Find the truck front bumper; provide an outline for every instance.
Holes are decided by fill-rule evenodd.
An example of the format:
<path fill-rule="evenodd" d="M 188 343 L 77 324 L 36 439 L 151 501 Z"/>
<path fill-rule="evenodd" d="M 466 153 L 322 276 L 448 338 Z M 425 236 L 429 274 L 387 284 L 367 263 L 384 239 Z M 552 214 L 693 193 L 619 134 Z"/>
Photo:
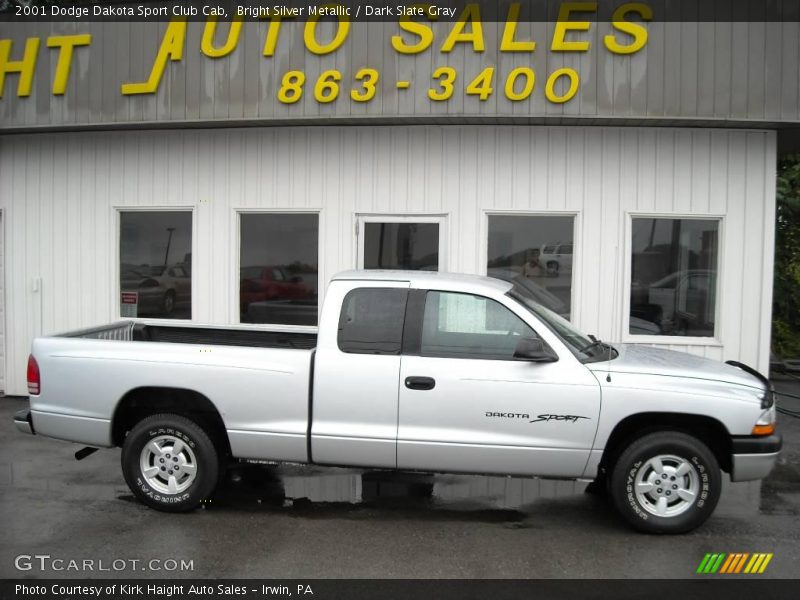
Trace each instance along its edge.
<path fill-rule="evenodd" d="M 14 418 L 14 423 L 17 429 L 23 433 L 34 434 L 35 432 L 32 421 L 31 412 L 28 408 L 15 413 Z"/>
<path fill-rule="evenodd" d="M 732 458 L 731 481 L 737 482 L 761 479 L 767 476 L 773 468 L 782 447 L 782 437 L 778 434 L 765 437 L 744 436 L 732 438 Z"/>

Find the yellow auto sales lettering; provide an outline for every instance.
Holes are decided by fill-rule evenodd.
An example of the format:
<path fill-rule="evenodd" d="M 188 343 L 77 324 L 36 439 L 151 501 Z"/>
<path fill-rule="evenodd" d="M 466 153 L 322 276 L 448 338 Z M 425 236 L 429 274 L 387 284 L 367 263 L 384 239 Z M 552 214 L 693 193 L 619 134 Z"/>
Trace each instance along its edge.
<path fill-rule="evenodd" d="M 280 54 L 281 44 L 298 37 L 282 34 L 283 26 L 299 27 L 306 52 L 322 56 L 340 52 L 351 39 L 351 10 L 336 4 L 328 4 L 313 13 L 300 8 L 287 13 L 284 7 L 271 7 L 249 18 L 269 19 L 259 51 L 265 60 L 281 55 L 282 71 L 277 73 L 269 93 L 280 104 L 304 106 L 308 100 L 321 104 L 349 102 L 366 103 L 391 90 L 398 95 L 418 94 L 434 102 L 445 102 L 462 94 L 461 102 L 486 101 L 495 94 L 507 102 L 520 103 L 540 94 L 550 104 L 565 104 L 580 92 L 581 75 L 569 66 L 536 73 L 525 58 L 513 69 L 492 64 L 474 65 L 468 69 L 447 63 L 451 60 L 472 65 L 473 61 L 463 61 L 463 52 L 486 53 L 487 39 L 479 2 L 467 3 L 459 15 L 428 3 L 416 3 L 396 8 L 396 30 L 385 43 L 398 56 L 398 65 L 405 65 L 403 56 L 430 53 L 429 70 L 414 69 L 415 62 L 399 69 L 414 76 L 397 77 L 393 61 L 390 82 L 380 68 L 381 53 L 362 56 L 363 63 L 347 63 L 337 69 L 303 69 L 304 61 L 292 66 L 294 53 Z M 591 31 L 598 9 L 598 1 L 578 2 L 560 2 L 550 41 L 533 39 L 531 24 L 520 19 L 526 3 L 512 2 L 508 6 L 504 22 L 495 39 L 500 54 L 604 52 L 622 56 L 633 55 L 646 47 L 649 39 L 648 23 L 653 20 L 653 8 L 641 2 L 620 3 L 612 14 L 609 33 L 603 36 L 597 48 L 593 48 Z M 42 44 L 53 53 L 52 96 L 69 94 L 72 65 L 79 60 L 83 76 L 109 48 L 91 53 L 92 35 L 83 34 L 30 37 L 21 42 L 0 38 L 0 100 L 6 92 L 6 82 L 11 79 L 19 99 L 31 96 Z M 125 96 L 157 93 L 169 66 L 185 59 L 188 24 L 186 16 L 177 16 L 168 23 L 148 70 L 132 64 L 131 75 L 141 79 L 122 83 L 119 91 Z M 210 15 L 203 26 L 198 49 L 189 53 L 190 60 L 225 59 L 243 51 L 244 27 L 257 28 L 258 22 L 245 22 L 241 13 L 226 21 Z M 433 23 L 445 15 L 455 20 L 434 30 Z M 307 100 L 302 103 L 306 80 L 311 87 Z M 370 23 L 358 23 L 357 27 L 370 28 Z"/>

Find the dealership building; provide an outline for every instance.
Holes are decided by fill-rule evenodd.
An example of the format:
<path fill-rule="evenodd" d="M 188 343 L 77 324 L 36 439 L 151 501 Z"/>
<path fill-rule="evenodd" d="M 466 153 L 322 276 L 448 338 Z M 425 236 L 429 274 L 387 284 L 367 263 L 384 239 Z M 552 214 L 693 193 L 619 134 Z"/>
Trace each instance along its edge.
<path fill-rule="evenodd" d="M 796 22 L 661 22 L 644 4 L 618 12 L 613 22 L 566 10 L 562 22 L 488 21 L 472 7 L 457 21 L 419 17 L 366 23 L 339 17 L 203 22 L 0 22 L 0 389 L 8 395 L 26 395 L 25 367 L 32 338 L 131 317 L 251 328 L 314 329 L 330 276 L 350 268 L 406 268 L 482 274 L 522 282 L 546 305 L 604 341 L 657 345 L 719 360 L 737 359 L 766 371 L 769 362 L 777 151 L 800 124 L 800 25 Z"/>

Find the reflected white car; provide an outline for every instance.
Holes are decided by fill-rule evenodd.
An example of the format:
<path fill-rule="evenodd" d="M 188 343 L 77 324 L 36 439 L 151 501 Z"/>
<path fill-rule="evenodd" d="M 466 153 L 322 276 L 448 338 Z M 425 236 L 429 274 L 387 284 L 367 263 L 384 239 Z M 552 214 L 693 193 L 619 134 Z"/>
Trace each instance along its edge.
<path fill-rule="evenodd" d="M 539 263 L 544 266 L 548 275 L 555 276 L 563 272 L 571 272 L 573 261 L 573 250 L 574 246 L 572 242 L 545 243 L 540 249 Z"/>

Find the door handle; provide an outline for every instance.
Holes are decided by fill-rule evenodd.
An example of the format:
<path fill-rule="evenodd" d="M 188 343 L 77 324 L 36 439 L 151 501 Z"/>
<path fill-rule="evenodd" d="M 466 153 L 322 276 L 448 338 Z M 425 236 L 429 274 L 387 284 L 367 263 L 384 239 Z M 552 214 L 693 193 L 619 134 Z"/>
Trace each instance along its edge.
<path fill-rule="evenodd" d="M 435 386 L 435 380 L 430 377 L 410 376 L 405 379 L 405 384 L 408 389 L 415 390 L 432 390 Z"/>

